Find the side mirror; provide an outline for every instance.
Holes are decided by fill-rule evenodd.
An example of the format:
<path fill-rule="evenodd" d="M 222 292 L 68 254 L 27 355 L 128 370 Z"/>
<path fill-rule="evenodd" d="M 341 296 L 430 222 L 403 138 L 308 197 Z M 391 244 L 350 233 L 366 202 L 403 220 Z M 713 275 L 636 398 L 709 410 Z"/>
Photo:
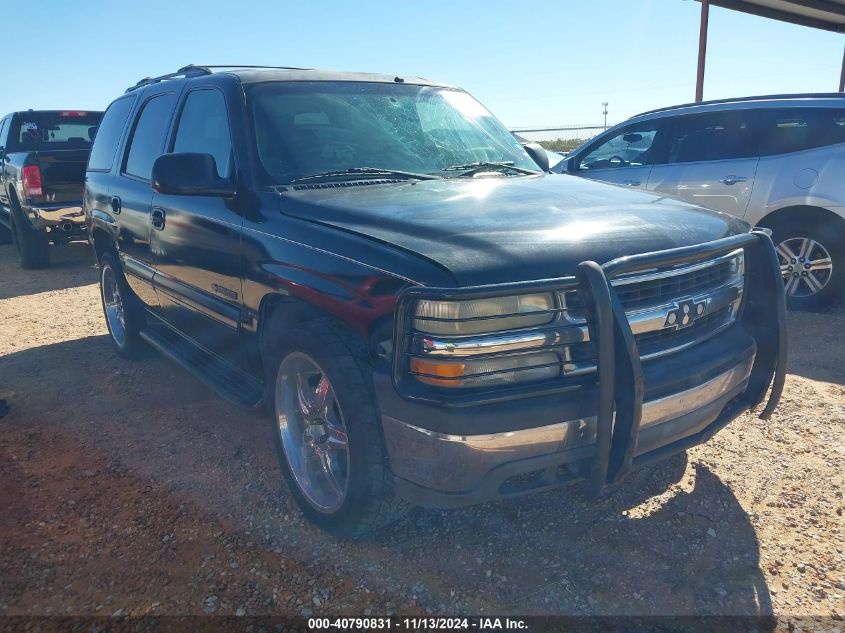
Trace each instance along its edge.
<path fill-rule="evenodd" d="M 549 171 L 549 160 L 545 149 L 540 144 L 531 142 L 533 143 L 524 143 L 523 148 L 540 168 L 543 172 L 548 173 Z"/>
<path fill-rule="evenodd" d="M 213 156 L 209 154 L 193 153 L 172 153 L 159 156 L 154 163 L 152 170 L 152 187 L 158 193 L 175 195 L 210 196 L 229 198 L 235 196 L 235 188 L 229 180 L 218 176 L 216 162 Z"/>

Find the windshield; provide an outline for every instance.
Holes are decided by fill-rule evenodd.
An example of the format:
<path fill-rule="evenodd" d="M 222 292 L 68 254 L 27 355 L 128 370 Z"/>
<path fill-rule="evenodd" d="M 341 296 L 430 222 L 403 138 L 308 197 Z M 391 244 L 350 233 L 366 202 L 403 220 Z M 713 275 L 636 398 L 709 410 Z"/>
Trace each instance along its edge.
<path fill-rule="evenodd" d="M 364 167 L 455 177 L 455 171 L 442 171 L 448 167 L 481 163 L 508 163 L 518 168 L 538 171 L 537 166 L 513 137 L 491 113 L 466 92 L 440 87 L 399 84 L 348 82 L 273 82 L 248 86 L 247 94 L 257 142 L 258 157 L 271 184 L 284 184 L 311 175 Z"/>
<path fill-rule="evenodd" d="M 90 149 L 102 114 L 98 112 L 68 111 L 57 111 L 55 112 L 28 112 L 18 115 L 10 128 L 9 141 L 10 151 L 26 151 L 72 149 Z"/>

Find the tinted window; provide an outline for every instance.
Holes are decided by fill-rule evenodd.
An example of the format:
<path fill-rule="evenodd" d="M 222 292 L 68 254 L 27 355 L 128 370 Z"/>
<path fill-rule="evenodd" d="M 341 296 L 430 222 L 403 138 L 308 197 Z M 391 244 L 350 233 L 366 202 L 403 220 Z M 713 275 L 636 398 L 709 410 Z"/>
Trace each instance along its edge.
<path fill-rule="evenodd" d="M 0 123 L 0 147 L 5 147 L 5 133 L 8 122 L 8 119 L 3 119 Z"/>
<path fill-rule="evenodd" d="M 162 153 L 164 135 L 175 98 L 172 93 L 155 96 L 145 103 L 135 125 L 125 162 L 123 171 L 127 174 L 149 180 L 153 163 Z"/>
<path fill-rule="evenodd" d="M 649 165 L 656 162 L 656 142 L 659 136 L 658 131 L 658 121 L 651 121 L 629 126 L 604 140 L 602 140 L 579 159 L 578 169 L 589 170 Z"/>
<path fill-rule="evenodd" d="M 10 130 L 8 146 L 11 151 L 25 151 L 75 149 L 87 149 L 91 147 L 96 130 L 102 116 L 102 112 L 66 111 L 54 112 L 24 112 L 14 118 Z"/>
<path fill-rule="evenodd" d="M 228 176 L 232 152 L 230 133 L 226 107 L 223 95 L 218 90 L 199 90 L 189 93 L 179 119 L 178 127 L 172 150 L 176 152 L 190 152 L 211 154 L 215 160 L 219 177 Z"/>
<path fill-rule="evenodd" d="M 780 154 L 845 142 L 845 109 L 811 108 L 792 108 L 761 111 L 759 116 L 761 120 L 760 153 L 766 155 Z"/>
<path fill-rule="evenodd" d="M 756 143 L 752 133 L 751 123 L 753 111 L 736 111 L 709 114 L 681 116 L 673 120 L 668 157 L 669 163 L 681 163 L 744 158 L 758 155 Z"/>
<path fill-rule="evenodd" d="M 88 170 L 96 170 L 109 171 L 112 166 L 119 141 L 134 102 L 134 98 L 123 98 L 111 104 L 104 115 L 96 134 L 88 165 Z"/>

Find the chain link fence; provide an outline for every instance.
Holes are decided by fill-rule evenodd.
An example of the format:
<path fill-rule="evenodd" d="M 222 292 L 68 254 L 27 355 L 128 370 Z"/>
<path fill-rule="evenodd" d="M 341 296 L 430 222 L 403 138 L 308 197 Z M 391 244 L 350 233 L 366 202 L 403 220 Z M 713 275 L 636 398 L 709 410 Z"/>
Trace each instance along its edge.
<path fill-rule="evenodd" d="M 544 127 L 525 127 L 512 129 L 511 132 L 523 141 L 537 142 L 547 149 L 560 152 L 568 152 L 607 129 L 605 125 L 588 125 L 584 126 L 562 126 L 554 128 Z"/>

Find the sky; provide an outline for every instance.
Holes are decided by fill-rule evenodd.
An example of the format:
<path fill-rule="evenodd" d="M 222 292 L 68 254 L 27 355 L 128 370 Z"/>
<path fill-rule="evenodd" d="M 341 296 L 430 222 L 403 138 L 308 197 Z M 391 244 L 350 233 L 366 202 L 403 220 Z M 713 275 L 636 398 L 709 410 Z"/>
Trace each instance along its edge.
<path fill-rule="evenodd" d="M 0 113 L 23 109 L 103 109 L 139 78 L 171 72 L 186 64 L 264 64 L 422 76 L 460 86 L 471 92 L 509 127 L 601 124 L 603 101 L 609 102 L 608 123 L 616 123 L 644 110 L 694 100 L 700 4 L 691 0 L 568 0 L 524 2 L 489 0 L 423 1 L 259 0 L 187 2 L 154 0 L 33 0 L 4 3 Z M 712 7 L 705 87 L 705 99 L 758 94 L 837 90 L 845 40 L 843 36 Z"/>

